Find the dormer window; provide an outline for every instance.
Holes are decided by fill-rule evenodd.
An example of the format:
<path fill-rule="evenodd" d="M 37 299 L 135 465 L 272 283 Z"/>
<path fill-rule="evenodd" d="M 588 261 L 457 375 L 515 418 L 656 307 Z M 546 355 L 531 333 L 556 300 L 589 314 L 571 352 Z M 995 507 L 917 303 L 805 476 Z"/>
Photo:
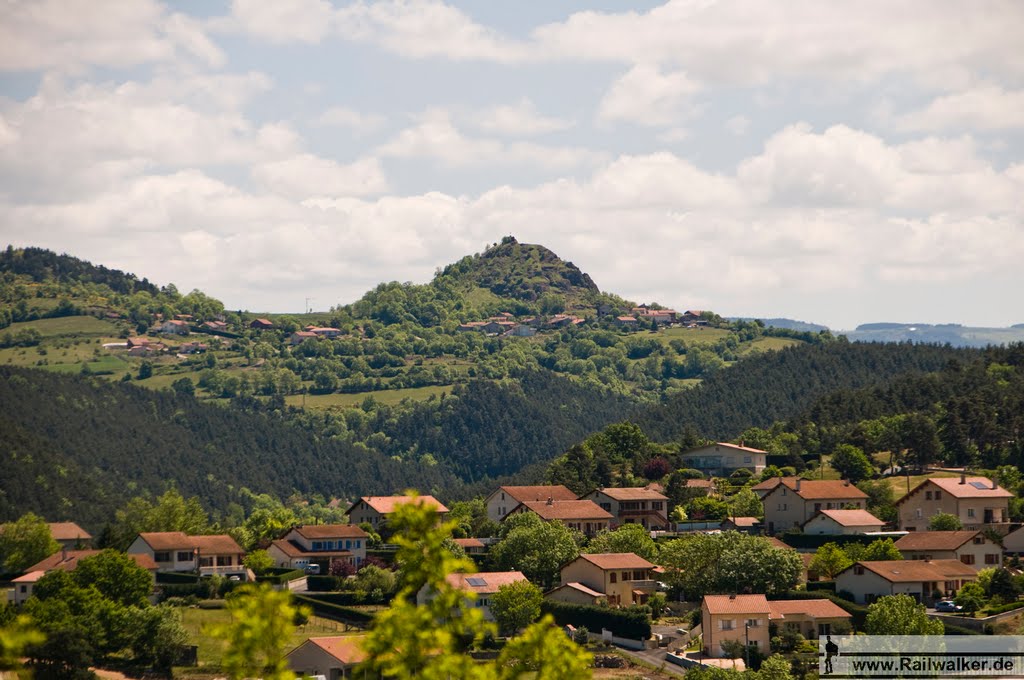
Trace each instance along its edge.
<path fill-rule="evenodd" d="M 863 567 L 859 565 L 855 565 L 854 568 L 854 574 L 857 575 L 863 575 L 865 571 Z"/>

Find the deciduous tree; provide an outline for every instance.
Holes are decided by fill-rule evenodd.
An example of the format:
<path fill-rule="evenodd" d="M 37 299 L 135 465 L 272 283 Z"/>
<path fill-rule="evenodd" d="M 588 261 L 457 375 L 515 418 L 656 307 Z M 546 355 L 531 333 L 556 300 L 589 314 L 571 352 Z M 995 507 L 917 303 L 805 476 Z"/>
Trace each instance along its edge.
<path fill-rule="evenodd" d="M 60 546 L 53 538 L 48 524 L 40 517 L 30 512 L 22 516 L 18 520 L 0 526 L 0 562 L 7 573 L 19 573 L 59 550 Z"/>
<path fill-rule="evenodd" d="M 650 561 L 657 559 L 658 547 L 646 529 L 639 524 L 627 523 L 613 530 L 605 530 L 598 533 L 589 543 L 585 552 L 590 553 L 633 553 Z"/>
<path fill-rule="evenodd" d="M 908 595 L 901 594 L 882 597 L 868 607 L 865 623 L 865 631 L 870 635 L 943 635 L 944 627 L 941 621 L 930 619 L 927 614 L 925 606 Z"/>
<path fill-rule="evenodd" d="M 541 590 L 536 586 L 528 581 L 520 581 L 514 583 L 501 586 L 491 598 L 490 609 L 502 633 L 506 635 L 512 635 L 537 620 L 540 616 L 543 597 Z"/>

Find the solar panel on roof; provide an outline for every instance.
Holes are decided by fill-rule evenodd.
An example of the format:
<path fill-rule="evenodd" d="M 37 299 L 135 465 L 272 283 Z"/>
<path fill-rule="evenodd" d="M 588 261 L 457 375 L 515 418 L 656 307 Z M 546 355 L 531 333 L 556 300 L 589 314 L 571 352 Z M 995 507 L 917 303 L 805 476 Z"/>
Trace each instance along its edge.
<path fill-rule="evenodd" d="M 973 481 L 969 483 L 977 489 L 985 489 L 989 488 L 989 485 L 983 482 L 977 481 Z"/>
<path fill-rule="evenodd" d="M 467 579 L 467 583 L 472 586 L 477 587 L 481 587 L 486 585 L 485 579 L 478 577 L 471 577 Z"/>

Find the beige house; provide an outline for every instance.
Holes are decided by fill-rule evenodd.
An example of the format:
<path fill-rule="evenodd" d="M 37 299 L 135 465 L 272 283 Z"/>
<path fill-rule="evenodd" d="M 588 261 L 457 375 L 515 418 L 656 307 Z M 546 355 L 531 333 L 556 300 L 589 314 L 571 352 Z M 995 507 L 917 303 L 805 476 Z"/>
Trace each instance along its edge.
<path fill-rule="evenodd" d="M 499 522 L 522 502 L 529 501 L 545 501 L 549 499 L 560 501 L 577 500 L 577 495 L 563 485 L 550 485 L 548 486 L 502 486 L 488 496 L 485 500 L 488 518 L 495 522 Z"/>
<path fill-rule="evenodd" d="M 805 522 L 802 528 L 804 534 L 823 535 L 854 535 L 881 531 L 885 523 L 866 510 L 824 509 Z"/>
<path fill-rule="evenodd" d="M 458 590 L 475 595 L 471 605 L 483 612 L 484 620 L 495 621 L 490 609 L 491 598 L 503 586 L 527 580 L 526 576 L 517 570 L 508 572 L 480 572 L 473 574 L 456 573 L 447 575 L 446 579 L 449 585 Z M 423 605 L 432 600 L 435 594 L 428 586 L 424 585 L 416 595 L 417 605 Z"/>
<path fill-rule="evenodd" d="M 667 530 L 669 526 L 667 511 L 668 498 L 663 494 L 649 488 L 635 487 L 633 488 L 606 488 L 598 489 L 582 497 L 583 500 L 590 500 L 613 516 L 612 528 L 629 523 L 639 524 L 649 530 Z"/>
<path fill-rule="evenodd" d="M 546 521 L 557 521 L 590 537 L 603 530 L 609 529 L 612 519 L 612 515 L 589 500 L 554 501 L 550 499 L 546 501 L 526 501 L 519 504 L 507 517 L 520 512 L 533 512 Z"/>
<path fill-rule="evenodd" d="M 146 555 L 154 561 L 161 572 L 196 572 L 203 576 L 216 574 L 229 577 L 234 576 L 247 581 L 248 571 L 242 563 L 245 552 L 230 535 L 207 535 L 191 536 L 181 532 L 149 532 L 139 534 L 126 551 L 132 555 Z"/>
<path fill-rule="evenodd" d="M 72 549 L 84 549 L 89 547 L 92 539 L 91 535 L 74 522 L 52 522 L 48 524 L 52 536 L 63 548 Z"/>
<path fill-rule="evenodd" d="M 1024 527 L 1020 527 L 1003 537 L 1003 548 L 1006 553 L 1019 555 L 1024 554 Z"/>
<path fill-rule="evenodd" d="M 18 606 L 33 595 L 35 584 L 46 574 L 55 570 L 72 571 L 76 569 L 80 560 L 100 554 L 103 551 L 90 549 L 80 550 L 71 550 L 64 548 L 58 552 L 29 567 L 24 575 L 14 579 L 11 583 L 12 588 L 8 590 L 8 600 Z M 148 571 L 155 580 L 157 565 L 147 555 L 129 555 L 137 565 Z"/>
<path fill-rule="evenodd" d="M 833 480 L 806 480 L 798 478 L 784 478 L 762 498 L 764 509 L 764 524 L 769 533 L 781 532 L 802 526 L 815 515 L 824 510 L 849 509 L 866 509 L 867 495 L 847 481 Z"/>
<path fill-rule="evenodd" d="M 267 550 L 278 567 L 303 568 L 311 564 L 319 564 L 322 573 L 326 573 L 332 561 L 338 559 L 349 563 L 358 568 L 366 558 L 367 534 L 357 526 L 349 524 L 334 524 L 330 525 L 306 525 L 294 527 L 280 539 L 273 541 Z"/>
<path fill-rule="evenodd" d="M 571 582 L 562 584 L 545 594 L 545 599 L 572 604 L 587 605 L 592 606 L 607 603 L 607 597 L 605 593 L 594 590 L 578 582 Z"/>
<path fill-rule="evenodd" d="M 770 648 L 769 620 L 772 613 L 769 604 L 764 594 L 753 595 L 705 595 L 702 602 L 702 630 L 704 655 L 718 659 L 727 655 L 721 644 L 726 641 L 737 641 L 745 645 L 755 646 L 766 655 Z"/>
<path fill-rule="evenodd" d="M 449 510 L 431 495 L 415 496 L 401 496 L 362 497 L 345 512 L 350 516 L 350 524 L 356 525 L 366 522 L 376 529 L 385 522 L 388 516 L 400 505 L 412 502 L 422 503 L 434 507 L 438 515 L 438 521 L 443 523 Z"/>
<path fill-rule="evenodd" d="M 578 584 L 605 596 L 609 605 L 616 606 L 625 606 L 633 604 L 643 604 L 658 587 L 652 573 L 655 565 L 633 553 L 602 553 L 600 554 L 582 554 L 561 568 L 561 581 L 563 585 Z"/>
<path fill-rule="evenodd" d="M 720 442 L 714 444 L 693 449 L 681 455 L 681 466 L 699 470 L 707 474 L 718 476 L 728 476 L 740 468 L 750 470 L 756 475 L 760 475 L 766 467 L 767 451 L 729 443 Z"/>
<path fill-rule="evenodd" d="M 365 659 L 366 655 L 360 646 L 364 636 L 337 636 L 335 637 L 316 637 L 308 639 L 286 655 L 285 660 L 289 667 L 297 676 L 304 677 L 324 676 L 329 680 L 336 680 L 353 677 L 354 668 Z M 360 673 L 359 678 L 364 677 Z"/>
<path fill-rule="evenodd" d="M 988 528 L 1004 531 L 1008 529 L 1008 503 L 1013 494 L 987 478 L 962 475 L 958 478 L 928 478 L 896 502 L 899 515 L 899 528 L 908 531 L 927 531 L 930 518 L 939 512 L 958 516 L 964 529 L 976 530 Z"/>
<path fill-rule="evenodd" d="M 894 560 L 890 561 L 864 561 L 855 563 L 839 574 L 836 579 L 836 592 L 846 591 L 852 594 L 856 603 L 868 604 L 884 596 L 902 594 L 909 595 L 922 603 L 931 604 L 938 598 L 952 597 L 965 583 L 977 580 L 977 570 L 957 560 Z"/>
<path fill-rule="evenodd" d="M 12 587 L 7 590 L 7 599 L 9 603 L 19 606 L 33 595 L 36 582 L 44 576 L 46 572 L 45 571 L 29 571 L 23 575 L 12 580 L 11 585 Z"/>
<path fill-rule="evenodd" d="M 479 538 L 457 538 L 452 540 L 463 549 L 467 555 L 475 555 L 486 553 L 486 546 Z"/>
<path fill-rule="evenodd" d="M 850 614 L 829 599 L 807 599 L 805 600 L 779 600 L 769 601 L 771 623 L 775 624 L 780 631 L 787 630 L 801 634 L 807 639 L 812 639 L 833 634 L 833 627 L 849 630 L 852 618 Z"/>
<path fill-rule="evenodd" d="M 906 560 L 958 560 L 967 565 L 980 569 L 1002 566 L 1002 548 L 987 538 L 981 531 L 968 531 L 911 532 L 896 541 L 895 545 Z"/>

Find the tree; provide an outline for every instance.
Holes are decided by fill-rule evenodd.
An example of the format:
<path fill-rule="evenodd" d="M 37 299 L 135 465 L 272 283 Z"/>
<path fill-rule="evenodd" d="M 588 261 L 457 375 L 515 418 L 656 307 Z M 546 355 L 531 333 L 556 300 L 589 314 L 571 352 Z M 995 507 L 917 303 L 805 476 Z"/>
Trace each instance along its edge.
<path fill-rule="evenodd" d="M 765 538 L 730 531 L 717 534 L 693 534 L 666 543 L 661 549 L 660 561 L 667 570 L 666 580 L 681 589 L 686 596 L 696 598 L 709 593 L 743 592 L 766 593 L 783 592 L 795 586 L 803 569 L 803 562 L 794 551 L 775 547 Z"/>
<path fill-rule="evenodd" d="M 729 514 L 729 506 L 723 501 L 714 498 L 706 497 L 700 497 L 689 501 L 686 505 L 686 510 L 691 519 L 698 520 L 716 520 L 725 519 Z"/>
<path fill-rule="evenodd" d="M 643 477 L 649 480 L 660 480 L 671 471 L 671 466 L 667 459 L 662 456 L 656 456 L 645 463 L 642 470 Z"/>
<path fill-rule="evenodd" d="M 969 613 L 973 613 L 983 607 L 986 600 L 986 596 L 984 588 L 979 584 L 975 582 L 968 582 L 963 585 L 957 593 L 954 600 L 956 604 L 962 607 L 965 612 Z"/>
<path fill-rule="evenodd" d="M 842 571 L 851 565 L 852 561 L 843 549 L 833 542 L 829 542 L 818 548 L 809 566 L 809 570 L 821 578 L 832 580 Z"/>
<path fill-rule="evenodd" d="M 1019 593 L 1017 586 L 1008 570 L 1000 567 L 995 570 L 990 580 L 988 590 L 989 594 L 993 597 L 999 597 L 1005 602 L 1015 601 Z"/>
<path fill-rule="evenodd" d="M 732 517 L 762 517 L 764 506 L 757 494 L 748 487 L 745 487 L 728 500 L 729 511 Z"/>
<path fill-rule="evenodd" d="M 258 549 L 251 552 L 243 558 L 243 564 L 246 568 L 250 569 L 258 576 L 263 574 L 274 566 L 274 559 L 266 550 Z"/>
<path fill-rule="evenodd" d="M 179 394 L 191 396 L 195 395 L 195 386 L 192 380 L 187 377 L 183 377 L 174 381 L 171 385 L 173 391 Z"/>
<path fill-rule="evenodd" d="M 522 513 L 519 517 L 507 519 L 503 524 L 513 521 L 512 528 L 491 550 L 492 560 L 498 569 L 521 571 L 531 580 L 548 587 L 560 576 L 560 567 L 578 556 L 580 534 L 569 529 L 559 522 L 546 522 L 533 513 Z"/>
<path fill-rule="evenodd" d="M 585 552 L 594 554 L 601 553 L 633 553 L 649 561 L 657 560 L 658 547 L 646 529 L 639 524 L 627 523 L 614 530 L 604 530 L 598 533 L 589 543 Z"/>
<path fill-rule="evenodd" d="M 502 634 L 512 635 L 535 621 L 540 617 L 543 594 L 539 588 L 528 581 L 519 581 L 514 583 L 500 586 L 498 590 L 491 598 L 490 608 Z"/>
<path fill-rule="evenodd" d="M 148 361 L 143 361 L 140 366 L 138 373 L 138 380 L 144 380 L 152 377 L 153 373 L 153 364 Z"/>
<path fill-rule="evenodd" d="M 830 462 L 831 466 L 845 478 L 855 483 L 868 479 L 874 474 L 874 468 L 866 454 L 858 447 L 848 444 L 841 444 L 834 449 Z"/>
<path fill-rule="evenodd" d="M 757 672 L 757 676 L 758 680 L 792 680 L 793 676 L 790 661 L 780 654 L 773 654 L 763 661 L 760 668 Z"/>
<path fill-rule="evenodd" d="M 902 560 L 903 556 L 890 537 L 883 539 L 877 539 L 866 546 L 864 550 L 858 558 L 858 561 L 885 561 Z"/>
<path fill-rule="evenodd" d="M 79 560 L 78 565 L 72 573 L 75 582 L 82 588 L 94 587 L 103 597 L 124 606 L 145 606 L 153 590 L 153 577 L 147 570 L 140 566 L 128 555 L 109 549 L 96 555 Z"/>
<path fill-rule="evenodd" d="M 868 607 L 865 623 L 865 632 L 870 635 L 943 635 L 944 627 L 941 621 L 929 619 L 925 607 L 908 595 L 901 594 L 882 597 Z"/>
<path fill-rule="evenodd" d="M 956 531 L 964 529 L 962 523 L 955 514 L 939 512 L 932 516 L 929 521 L 928 526 L 928 531 Z"/>
<path fill-rule="evenodd" d="M 45 636 L 37 630 L 32 624 L 30 617 L 22 615 L 15 617 L 12 621 L 0 623 L 0 671 L 16 670 L 21 667 L 20 660 L 24 653 L 25 649 L 33 645 L 37 645 L 45 641 Z"/>
<path fill-rule="evenodd" d="M 20 573 L 59 550 L 60 546 L 53 537 L 45 520 L 30 511 L 17 520 L 0 526 L 0 564 L 7 573 Z"/>
<path fill-rule="evenodd" d="M 153 665 L 160 669 L 169 670 L 180 654 L 181 650 L 188 642 L 189 636 L 182 623 L 181 612 L 176 608 L 162 605 L 157 607 L 131 608 L 131 624 L 134 635 L 130 645 L 135 659 L 138 663 Z"/>
<path fill-rule="evenodd" d="M 230 619 L 228 623 L 211 626 L 207 631 L 212 637 L 222 640 L 225 645 L 222 667 L 231 678 L 263 677 L 267 680 L 292 680 L 294 673 L 289 669 L 285 660 L 294 627 L 294 620 L 302 609 L 293 605 L 290 591 L 276 591 L 266 585 L 252 585 L 246 584 L 236 589 L 228 596 L 227 611 Z"/>

